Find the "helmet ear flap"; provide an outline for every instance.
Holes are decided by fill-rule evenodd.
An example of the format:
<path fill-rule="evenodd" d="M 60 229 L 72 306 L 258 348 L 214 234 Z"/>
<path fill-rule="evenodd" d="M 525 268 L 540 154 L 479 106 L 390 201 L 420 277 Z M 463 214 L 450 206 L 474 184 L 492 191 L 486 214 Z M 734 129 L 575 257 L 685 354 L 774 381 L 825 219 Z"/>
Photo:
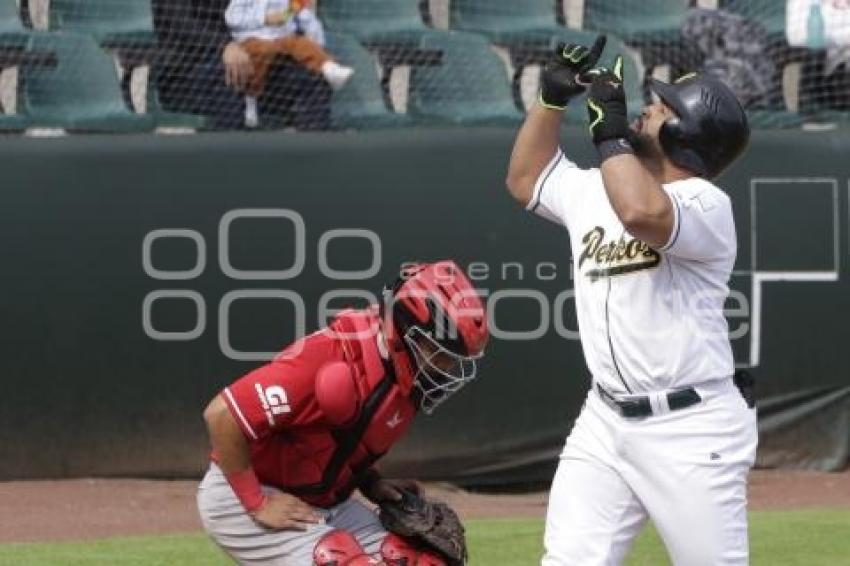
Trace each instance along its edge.
<path fill-rule="evenodd" d="M 682 126 L 681 122 L 678 117 L 671 117 L 663 123 L 659 131 L 659 142 L 666 156 L 672 161 L 677 164 L 678 150 L 682 148 L 687 136 L 683 135 Z"/>
<path fill-rule="evenodd" d="M 673 117 L 664 122 L 659 131 L 659 141 L 665 155 L 676 165 L 692 172 L 705 178 L 707 172 L 703 161 L 689 142 L 693 137 L 685 130 L 685 126 L 678 117 Z"/>

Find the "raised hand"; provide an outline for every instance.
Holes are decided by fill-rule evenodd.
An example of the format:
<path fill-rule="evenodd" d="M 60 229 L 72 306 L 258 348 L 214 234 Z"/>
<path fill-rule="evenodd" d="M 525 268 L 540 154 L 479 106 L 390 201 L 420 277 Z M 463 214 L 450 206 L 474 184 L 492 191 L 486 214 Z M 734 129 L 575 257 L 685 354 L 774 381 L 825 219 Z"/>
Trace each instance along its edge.
<path fill-rule="evenodd" d="M 582 76 L 596 65 L 604 49 L 607 39 L 605 35 L 599 35 L 590 49 L 581 45 L 559 42 L 551 59 L 544 67 L 541 76 L 541 82 L 540 103 L 545 107 L 558 110 L 564 110 L 571 99 L 584 92 L 587 87 L 587 83 Z"/>
<path fill-rule="evenodd" d="M 587 72 L 587 76 L 591 79 L 587 102 L 589 121 L 589 128 L 595 144 L 614 139 L 627 138 L 629 131 L 626 100 L 623 84 L 623 57 L 619 54 L 615 59 L 612 69 L 602 68 L 595 68 Z"/>

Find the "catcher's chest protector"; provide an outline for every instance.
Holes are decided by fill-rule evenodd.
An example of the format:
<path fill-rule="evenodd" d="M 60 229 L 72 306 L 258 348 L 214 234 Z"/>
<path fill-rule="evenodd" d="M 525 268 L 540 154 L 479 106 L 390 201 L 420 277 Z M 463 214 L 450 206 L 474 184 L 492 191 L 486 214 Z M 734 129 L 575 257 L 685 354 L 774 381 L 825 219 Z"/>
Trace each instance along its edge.
<path fill-rule="evenodd" d="M 367 311 L 348 311 L 339 315 L 331 326 L 343 339 L 344 363 L 348 371 L 335 371 L 329 376 L 317 375 L 317 401 L 319 406 L 327 405 L 334 408 L 327 419 L 327 428 L 284 435 L 281 441 L 290 443 L 292 449 L 286 451 L 292 458 L 282 464 L 286 470 L 286 480 L 282 488 L 314 505 L 327 507 L 346 499 L 356 487 L 361 475 L 395 443 L 407 430 L 415 414 L 415 407 L 409 398 L 402 394 L 377 349 L 374 327 L 376 323 L 375 315 Z M 321 397 L 335 396 L 330 401 Z"/>

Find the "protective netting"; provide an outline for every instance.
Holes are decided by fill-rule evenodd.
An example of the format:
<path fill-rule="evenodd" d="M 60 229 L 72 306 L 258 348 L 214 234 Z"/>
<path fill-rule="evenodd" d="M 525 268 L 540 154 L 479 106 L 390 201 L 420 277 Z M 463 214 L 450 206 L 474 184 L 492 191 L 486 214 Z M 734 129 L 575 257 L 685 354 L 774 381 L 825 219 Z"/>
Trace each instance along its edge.
<path fill-rule="evenodd" d="M 609 34 L 604 63 L 618 53 L 626 54 L 626 80 L 630 111 L 636 114 L 647 99 L 646 76 L 668 79 L 699 69 L 718 75 L 731 86 L 746 105 L 754 125 L 767 128 L 841 125 L 850 115 L 850 0 L 442 0 L 0 0 L 0 132 L 53 127 L 73 131 L 149 131 L 156 128 L 225 129 L 243 128 L 316 130 L 406 127 L 427 124 L 517 124 L 536 97 L 541 64 L 558 40 L 590 43 L 598 32 Z M 567 120 L 584 121 L 583 101 L 576 101 Z"/>

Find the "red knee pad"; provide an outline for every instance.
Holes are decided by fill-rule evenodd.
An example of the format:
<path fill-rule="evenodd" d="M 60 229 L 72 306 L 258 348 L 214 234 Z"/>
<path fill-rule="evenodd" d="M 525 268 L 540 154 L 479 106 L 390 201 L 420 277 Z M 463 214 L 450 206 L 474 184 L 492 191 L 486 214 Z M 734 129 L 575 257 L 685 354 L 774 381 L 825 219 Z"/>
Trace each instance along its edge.
<path fill-rule="evenodd" d="M 373 566 L 382 564 L 376 559 L 369 557 L 354 536 L 348 531 L 337 529 L 326 533 L 317 543 L 313 552 L 313 558 L 315 566 Z"/>
<path fill-rule="evenodd" d="M 446 562 L 436 553 L 426 549 L 418 548 L 403 538 L 393 533 L 389 533 L 385 538 L 380 548 L 381 556 L 387 566 L 446 566 Z"/>

